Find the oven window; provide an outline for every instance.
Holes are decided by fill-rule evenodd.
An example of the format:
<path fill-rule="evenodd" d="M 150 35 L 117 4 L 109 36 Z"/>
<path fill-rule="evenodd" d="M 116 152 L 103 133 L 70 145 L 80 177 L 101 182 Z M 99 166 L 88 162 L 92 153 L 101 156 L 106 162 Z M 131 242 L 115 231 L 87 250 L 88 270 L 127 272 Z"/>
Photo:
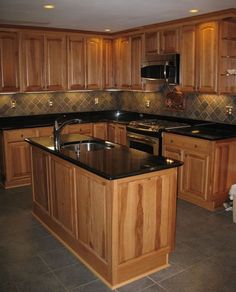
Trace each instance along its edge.
<path fill-rule="evenodd" d="M 129 144 L 129 147 L 132 148 L 146 152 L 151 154 L 155 154 L 153 152 L 153 146 L 149 145 L 146 144 L 141 142 L 136 141 L 132 141 L 132 139 Z"/>

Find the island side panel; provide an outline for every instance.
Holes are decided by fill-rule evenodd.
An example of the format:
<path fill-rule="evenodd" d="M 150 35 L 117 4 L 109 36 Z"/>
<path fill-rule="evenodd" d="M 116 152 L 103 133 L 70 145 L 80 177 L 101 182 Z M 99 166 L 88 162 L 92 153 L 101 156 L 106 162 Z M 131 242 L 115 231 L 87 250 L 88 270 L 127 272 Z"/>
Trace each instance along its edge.
<path fill-rule="evenodd" d="M 117 206 L 115 206 L 117 216 L 114 228 L 117 232 L 118 243 L 114 243 L 116 250 L 113 250 L 113 259 L 117 264 L 113 279 L 113 285 L 118 286 L 122 283 L 128 282 L 132 279 L 139 277 L 160 269 L 168 265 L 168 253 L 173 250 L 175 234 L 176 206 L 177 176 L 177 168 L 170 169 L 137 176 L 130 177 L 125 179 L 117 180 L 117 190 L 115 193 Z"/>

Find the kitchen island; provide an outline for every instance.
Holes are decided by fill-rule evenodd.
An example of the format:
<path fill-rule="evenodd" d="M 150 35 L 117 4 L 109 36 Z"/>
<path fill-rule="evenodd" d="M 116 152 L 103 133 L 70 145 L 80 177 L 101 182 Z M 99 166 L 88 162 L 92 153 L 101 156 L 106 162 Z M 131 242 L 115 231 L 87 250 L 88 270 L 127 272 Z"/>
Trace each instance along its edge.
<path fill-rule="evenodd" d="M 26 139 L 31 145 L 32 180 L 33 194 L 33 214 L 45 226 L 111 288 L 115 288 L 145 275 L 159 270 L 168 266 L 168 255 L 174 249 L 175 229 L 177 178 L 177 167 L 181 165 L 181 162 L 151 155 L 116 144 L 109 144 L 107 148 L 91 151 L 82 149 L 79 153 L 68 147 L 55 152 L 52 138 L 48 137 Z M 75 141 L 82 143 L 86 140 L 91 142 L 108 143 L 103 141 L 75 134 L 76 135 L 64 135 L 63 140 L 65 144 Z"/>

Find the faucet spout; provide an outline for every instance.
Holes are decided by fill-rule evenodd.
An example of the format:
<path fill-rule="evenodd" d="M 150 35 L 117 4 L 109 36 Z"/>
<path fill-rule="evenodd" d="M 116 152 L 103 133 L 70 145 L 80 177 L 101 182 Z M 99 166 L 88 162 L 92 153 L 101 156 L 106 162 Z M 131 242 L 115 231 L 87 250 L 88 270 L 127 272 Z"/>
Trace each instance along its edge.
<path fill-rule="evenodd" d="M 67 120 L 61 124 L 59 124 L 58 120 L 59 119 L 55 120 L 53 130 L 54 144 L 54 148 L 56 151 L 60 151 L 61 143 L 61 132 L 63 128 L 67 125 L 75 123 L 80 123 L 83 121 L 80 119 L 77 118 L 73 119 Z"/>

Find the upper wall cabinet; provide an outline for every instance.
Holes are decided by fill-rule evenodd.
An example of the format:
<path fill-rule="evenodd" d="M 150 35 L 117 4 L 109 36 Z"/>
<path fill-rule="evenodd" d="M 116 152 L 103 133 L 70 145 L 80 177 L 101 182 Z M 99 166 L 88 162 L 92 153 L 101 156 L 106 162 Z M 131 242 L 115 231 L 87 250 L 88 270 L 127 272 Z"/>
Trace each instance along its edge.
<path fill-rule="evenodd" d="M 42 33 L 37 34 L 36 32 L 32 33 L 24 33 L 22 37 L 22 64 L 21 68 L 22 76 L 22 87 L 23 91 L 41 91 L 45 89 L 45 69 L 44 62 L 45 64 L 44 36 Z"/>
<path fill-rule="evenodd" d="M 102 39 L 100 38 L 87 38 L 86 42 L 87 62 L 87 68 L 86 72 L 87 78 L 86 77 L 87 87 L 89 89 L 101 89 L 102 87 Z"/>
<path fill-rule="evenodd" d="M 197 91 L 205 93 L 217 93 L 217 81 L 218 59 L 218 22 L 207 22 L 209 23 L 204 23 L 198 26 L 197 52 L 197 61 L 196 65 L 197 69 Z"/>
<path fill-rule="evenodd" d="M 160 54 L 178 53 L 179 51 L 179 28 L 175 28 L 171 29 L 168 29 L 161 31 L 160 44 Z"/>
<path fill-rule="evenodd" d="M 141 69 L 141 62 L 143 58 L 143 37 L 142 35 L 139 35 L 131 37 L 131 89 L 142 89 L 141 74 L 140 75 Z"/>
<path fill-rule="evenodd" d="M 145 57 L 147 57 L 151 55 L 158 54 L 159 54 L 160 50 L 160 39 L 159 32 L 146 32 L 145 35 Z"/>
<path fill-rule="evenodd" d="M 8 32 L 0 31 L 0 92 L 16 92 L 20 90 L 19 79 L 19 38 L 17 33 L 13 32 Z"/>
<path fill-rule="evenodd" d="M 103 70 L 102 77 L 103 75 L 102 87 L 108 89 L 106 88 L 110 88 L 114 87 L 113 78 L 113 41 L 112 39 L 108 39 L 104 38 L 102 42 L 102 61 L 103 65 L 102 72 Z"/>
<path fill-rule="evenodd" d="M 22 40 L 22 64 L 21 68 L 22 74 L 22 87 L 23 91 L 30 91 L 53 90 L 62 90 L 66 89 L 67 78 L 66 67 L 66 40 L 65 35 L 57 34 L 48 34 L 33 32 L 29 33 L 23 33 Z"/>
<path fill-rule="evenodd" d="M 130 37 L 120 38 L 120 61 L 119 59 L 120 65 L 119 69 L 120 71 L 120 88 L 125 89 L 129 89 L 131 86 L 131 56 L 130 41 Z"/>
<path fill-rule="evenodd" d="M 46 65 L 46 89 L 49 90 L 62 90 L 67 88 L 67 84 L 66 61 L 66 38 L 64 34 L 46 34 L 45 41 L 45 45 L 46 51 L 45 49 Z"/>
<path fill-rule="evenodd" d="M 196 27 L 193 25 L 189 25 L 187 26 L 183 26 L 181 29 L 180 35 L 181 35 L 180 41 L 180 45 L 181 49 L 180 54 L 181 54 L 180 61 L 181 68 L 180 73 L 181 79 L 180 83 L 181 89 L 182 90 L 186 92 L 191 92 L 196 90 L 196 61 L 195 57 L 196 53 Z"/>
<path fill-rule="evenodd" d="M 229 19 L 229 20 L 220 22 L 220 40 L 219 45 L 220 43 L 219 54 L 219 81 L 218 86 L 219 84 L 219 93 L 236 93 L 236 22 Z"/>
<path fill-rule="evenodd" d="M 85 47 L 85 38 L 80 36 L 76 36 L 72 35 L 74 36 L 68 36 L 68 88 L 73 90 L 80 89 L 84 89 L 85 87 L 85 59 L 86 61 L 85 54 L 86 54 Z"/>

